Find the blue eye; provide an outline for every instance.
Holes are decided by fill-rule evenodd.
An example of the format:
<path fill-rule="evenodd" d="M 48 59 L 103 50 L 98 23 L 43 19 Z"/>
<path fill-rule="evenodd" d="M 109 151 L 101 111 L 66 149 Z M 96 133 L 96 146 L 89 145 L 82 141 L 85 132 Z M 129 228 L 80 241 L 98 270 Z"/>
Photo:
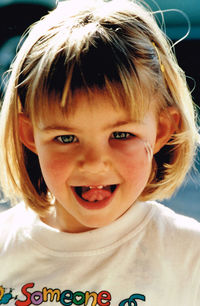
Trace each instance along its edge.
<path fill-rule="evenodd" d="M 58 136 L 54 139 L 57 141 L 61 143 L 66 144 L 77 142 L 77 137 L 73 135 L 60 135 L 62 136 Z"/>
<path fill-rule="evenodd" d="M 129 139 L 133 137 L 134 137 L 134 135 L 128 132 L 115 132 L 112 134 L 112 138 L 115 139 L 124 140 Z"/>

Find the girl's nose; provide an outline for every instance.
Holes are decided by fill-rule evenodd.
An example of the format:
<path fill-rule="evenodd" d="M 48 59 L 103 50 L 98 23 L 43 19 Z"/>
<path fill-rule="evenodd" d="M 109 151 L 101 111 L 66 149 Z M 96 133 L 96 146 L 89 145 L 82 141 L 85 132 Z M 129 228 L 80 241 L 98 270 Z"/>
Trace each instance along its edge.
<path fill-rule="evenodd" d="M 89 173 L 94 174 L 102 174 L 107 172 L 109 168 L 110 164 L 109 159 L 107 152 L 98 146 L 99 147 L 92 148 L 88 148 L 84 153 L 80 159 L 79 162 L 79 167 L 80 171 Z"/>

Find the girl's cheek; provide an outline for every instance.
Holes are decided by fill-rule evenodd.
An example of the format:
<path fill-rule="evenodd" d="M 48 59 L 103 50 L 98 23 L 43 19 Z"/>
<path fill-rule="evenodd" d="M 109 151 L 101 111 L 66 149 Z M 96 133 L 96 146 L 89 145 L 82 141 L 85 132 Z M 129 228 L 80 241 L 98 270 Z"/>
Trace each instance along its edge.
<path fill-rule="evenodd" d="M 135 178 L 137 175 L 139 179 L 139 177 L 147 174 L 150 173 L 152 160 L 152 151 L 151 146 L 149 143 L 142 140 L 138 138 L 133 139 L 135 140 L 126 141 L 118 143 L 115 146 L 114 155 L 114 159 L 116 163 L 120 169 L 124 174 L 125 175 L 130 178 Z"/>
<path fill-rule="evenodd" d="M 66 180 L 67 175 L 70 171 L 71 166 L 73 162 L 73 157 L 67 154 L 51 154 L 47 152 L 45 153 L 47 154 L 41 154 L 39 157 L 42 172 L 44 177 L 46 181 L 54 180 L 60 181 L 63 177 Z"/>
<path fill-rule="evenodd" d="M 136 159 L 138 155 L 138 154 L 142 154 L 142 157 L 146 160 L 151 160 L 152 156 L 152 149 L 150 143 L 141 139 L 137 137 L 134 138 L 129 140 L 120 141 L 114 140 L 112 140 L 111 145 L 111 146 L 113 150 L 117 154 L 128 157 L 133 157 L 134 155 Z"/>

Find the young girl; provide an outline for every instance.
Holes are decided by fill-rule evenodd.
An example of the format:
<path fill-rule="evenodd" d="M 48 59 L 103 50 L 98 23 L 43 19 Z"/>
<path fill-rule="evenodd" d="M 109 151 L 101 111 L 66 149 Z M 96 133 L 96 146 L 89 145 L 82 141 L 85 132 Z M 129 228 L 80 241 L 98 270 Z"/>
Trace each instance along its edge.
<path fill-rule="evenodd" d="M 198 136 L 195 124 L 193 106 L 183 73 L 176 63 L 169 44 L 155 22 L 153 13 L 134 1 L 106 1 L 100 0 L 82 1 L 69 0 L 60 3 L 57 8 L 32 27 L 12 66 L 12 72 L 2 108 L 1 121 L 1 182 L 5 194 L 20 203 L 0 216 L 1 237 L 0 242 L 0 303 L 15 305 L 82 305 L 189 306 L 198 306 L 200 299 L 200 224 L 196 221 L 177 214 L 154 201 L 169 197 L 182 182 L 192 162 Z"/>

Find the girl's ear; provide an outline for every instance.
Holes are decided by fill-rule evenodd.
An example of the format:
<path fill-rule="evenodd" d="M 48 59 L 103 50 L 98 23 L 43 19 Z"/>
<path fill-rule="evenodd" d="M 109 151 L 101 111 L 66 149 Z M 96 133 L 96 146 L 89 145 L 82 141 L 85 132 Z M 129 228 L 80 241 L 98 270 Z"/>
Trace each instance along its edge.
<path fill-rule="evenodd" d="M 157 135 L 155 144 L 154 149 L 154 154 L 158 152 L 170 139 L 173 133 L 176 131 L 179 124 L 180 118 L 180 114 L 178 110 L 174 107 L 168 107 L 166 110 L 162 111 L 160 115 L 159 116 L 157 130 Z"/>
<path fill-rule="evenodd" d="M 34 135 L 34 131 L 33 126 L 29 118 L 23 114 L 19 114 L 18 121 L 19 119 L 19 134 L 21 142 L 30 150 L 36 154 L 37 154 L 37 151 L 35 145 Z"/>

